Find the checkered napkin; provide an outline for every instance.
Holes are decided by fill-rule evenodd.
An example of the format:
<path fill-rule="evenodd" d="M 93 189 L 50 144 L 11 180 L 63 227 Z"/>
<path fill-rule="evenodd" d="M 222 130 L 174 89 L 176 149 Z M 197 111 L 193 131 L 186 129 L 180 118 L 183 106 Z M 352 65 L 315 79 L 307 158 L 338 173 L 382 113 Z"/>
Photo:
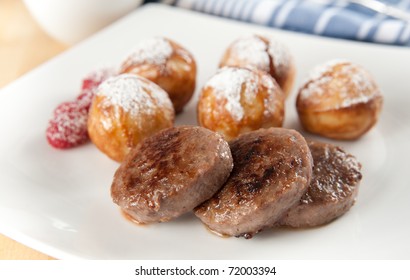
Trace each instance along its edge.
<path fill-rule="evenodd" d="M 144 2 L 159 2 L 173 5 L 179 7 L 214 15 L 257 24 L 278 28 L 325 36 L 377 43 L 410 46 L 410 20 L 393 18 L 384 14 L 378 13 L 371 9 L 350 1 L 314 0 L 173 0 L 148 0 Z M 377 0 L 381 2 L 410 13 L 410 0 Z"/>

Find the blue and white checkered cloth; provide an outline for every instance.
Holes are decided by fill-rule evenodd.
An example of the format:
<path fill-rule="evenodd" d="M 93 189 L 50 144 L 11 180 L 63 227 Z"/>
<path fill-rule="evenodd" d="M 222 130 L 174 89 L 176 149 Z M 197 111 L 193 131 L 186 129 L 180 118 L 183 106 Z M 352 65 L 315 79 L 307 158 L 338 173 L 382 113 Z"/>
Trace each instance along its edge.
<path fill-rule="evenodd" d="M 349 1 L 315 0 L 148 0 L 144 2 L 160 2 L 174 5 L 174 6 L 214 15 L 257 24 L 278 28 L 325 36 L 377 43 L 410 46 L 410 21 L 394 18 Z M 410 0 L 377 0 L 384 3 L 408 12 L 410 16 Z"/>

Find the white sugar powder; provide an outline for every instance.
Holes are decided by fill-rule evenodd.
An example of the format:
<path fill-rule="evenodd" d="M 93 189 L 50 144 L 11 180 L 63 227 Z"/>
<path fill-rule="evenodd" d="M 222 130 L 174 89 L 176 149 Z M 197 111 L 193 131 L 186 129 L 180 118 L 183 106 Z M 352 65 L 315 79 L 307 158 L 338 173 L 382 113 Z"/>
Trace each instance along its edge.
<path fill-rule="evenodd" d="M 341 64 L 350 64 L 350 62 L 344 59 L 334 59 L 329 61 L 324 64 L 317 66 L 310 72 L 308 77 L 305 83 L 316 80 L 320 78 L 325 74 L 331 72 L 336 65 Z"/>
<path fill-rule="evenodd" d="M 343 82 L 352 84 L 355 91 L 347 91 L 350 89 L 341 85 L 336 94 L 338 94 L 341 100 L 343 100 L 337 108 L 344 108 L 356 104 L 368 102 L 374 95 L 379 93 L 369 74 L 359 66 L 357 66 L 346 60 L 336 59 L 317 67 L 311 71 L 308 78 L 304 84 L 305 88 L 301 92 L 301 98 L 305 99 L 309 99 L 314 103 L 318 104 L 321 100 L 320 97 L 325 93 L 323 87 L 330 83 L 335 79 L 339 79 Z M 336 66 L 339 67 L 336 73 L 334 67 Z"/>
<path fill-rule="evenodd" d="M 171 45 L 167 39 L 160 37 L 153 37 L 155 38 L 148 39 L 140 42 L 135 48 L 133 52 L 129 58 L 129 63 L 134 64 L 140 64 L 145 63 L 157 65 L 160 65 L 166 62 L 171 55 L 173 51 L 173 49 Z"/>
<path fill-rule="evenodd" d="M 272 111 L 271 113 L 272 108 L 276 108 L 271 104 L 277 104 L 279 105 L 276 105 L 281 107 L 280 103 L 285 102 L 279 98 L 278 94 L 281 90 L 275 81 L 270 75 L 266 74 L 261 76 L 261 82 L 263 86 L 264 86 L 267 92 L 266 98 L 264 98 L 264 116 L 268 119 L 270 118 Z"/>
<path fill-rule="evenodd" d="M 286 46 L 272 37 L 260 37 L 256 35 L 251 35 L 240 39 L 233 43 L 231 47 L 232 54 L 232 58 L 234 61 L 238 59 L 242 62 L 246 63 L 266 72 L 270 72 L 270 56 L 272 59 L 273 65 L 276 75 L 280 76 L 286 74 L 285 72 L 289 68 L 291 61 L 291 56 Z"/>
<path fill-rule="evenodd" d="M 269 72 L 270 65 L 268 53 L 266 52 L 267 48 L 267 44 L 261 39 L 257 36 L 253 35 L 254 36 L 250 36 L 244 37 L 238 40 L 233 44 L 231 48 L 233 56 L 233 58 L 255 66 L 259 69 Z"/>
<path fill-rule="evenodd" d="M 273 63 L 275 69 L 276 75 L 280 76 L 285 74 L 284 72 L 288 69 L 291 62 L 291 57 L 287 47 L 280 42 L 275 39 L 271 38 L 269 38 L 269 45 L 268 52 L 271 57 L 272 57 Z"/>
<path fill-rule="evenodd" d="M 123 74 L 107 80 L 101 84 L 96 95 L 105 96 L 105 102 L 102 106 L 111 106 L 113 105 L 121 107 L 123 111 L 128 112 L 134 116 L 140 112 L 147 114 L 155 114 L 157 110 L 155 109 L 164 107 L 172 109 L 172 104 L 166 92 L 162 90 L 159 86 L 141 77 L 137 77 L 136 75 L 127 74 Z"/>
<path fill-rule="evenodd" d="M 324 85 L 329 83 L 333 78 L 330 76 L 320 76 L 314 79 L 310 80 L 308 80 L 310 81 L 304 84 L 308 86 L 302 90 L 301 93 L 301 97 L 305 99 L 312 98 L 314 98 L 310 96 L 314 95 L 317 96 L 321 96 L 324 94 L 323 87 Z"/>
<path fill-rule="evenodd" d="M 96 83 L 100 83 L 109 78 L 118 74 L 118 70 L 111 66 L 104 66 L 89 73 L 84 79 L 85 80 L 90 80 Z"/>
<path fill-rule="evenodd" d="M 350 73 L 350 82 L 353 84 L 357 94 L 354 96 L 350 93 L 346 91 L 343 92 L 344 95 L 341 96 L 344 100 L 340 107 L 348 107 L 355 104 L 364 103 L 368 102 L 373 96 L 374 90 L 376 87 L 372 79 L 366 71 L 359 67 L 352 64 L 345 64 L 341 70 L 341 74 L 348 76 Z"/>
<path fill-rule="evenodd" d="M 244 115 L 244 111 L 240 101 L 243 87 L 245 88 L 244 97 L 249 99 L 253 98 L 257 90 L 258 76 L 250 70 L 241 68 L 236 68 L 224 67 L 217 72 L 207 83 L 205 87 L 213 87 L 217 99 L 222 99 L 226 100 L 225 108 L 231 115 L 235 121 L 241 121 Z"/>

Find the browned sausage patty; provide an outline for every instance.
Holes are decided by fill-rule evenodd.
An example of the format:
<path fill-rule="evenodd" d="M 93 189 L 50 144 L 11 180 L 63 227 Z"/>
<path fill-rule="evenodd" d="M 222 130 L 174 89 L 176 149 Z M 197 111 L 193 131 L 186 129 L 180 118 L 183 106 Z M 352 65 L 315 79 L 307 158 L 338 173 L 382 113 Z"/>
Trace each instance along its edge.
<path fill-rule="evenodd" d="M 204 128 L 189 126 L 181 126 L 164 130 L 144 140 L 130 153 L 115 174 L 111 189 L 111 194 L 114 202 L 120 206 L 124 212 L 140 223 L 163 222 L 179 216 L 191 210 L 196 206 L 208 199 L 221 187 L 228 177 L 232 169 L 233 163 L 228 143 L 218 134 Z"/>
<path fill-rule="evenodd" d="M 310 227 L 325 224 L 346 213 L 354 203 L 357 195 L 360 181 L 362 177 L 360 170 L 361 166 L 354 156 L 350 155 L 340 148 L 334 145 L 317 142 L 309 141 L 309 147 L 311 151 L 314 163 L 313 172 L 313 176 L 307 192 L 303 196 L 298 205 L 290 209 L 289 211 L 279 223 L 283 225 L 294 227 Z"/>
<path fill-rule="evenodd" d="M 312 171 L 312 160 L 310 151 L 304 138 L 297 131 L 281 128 L 269 128 L 250 132 L 242 135 L 230 143 L 231 150 L 234 161 L 234 168 L 229 178 L 221 190 L 208 200 L 194 210 L 196 215 L 211 231 L 223 235 L 250 238 L 256 233 L 274 224 L 289 208 L 297 203 L 306 191 L 309 184 Z"/>

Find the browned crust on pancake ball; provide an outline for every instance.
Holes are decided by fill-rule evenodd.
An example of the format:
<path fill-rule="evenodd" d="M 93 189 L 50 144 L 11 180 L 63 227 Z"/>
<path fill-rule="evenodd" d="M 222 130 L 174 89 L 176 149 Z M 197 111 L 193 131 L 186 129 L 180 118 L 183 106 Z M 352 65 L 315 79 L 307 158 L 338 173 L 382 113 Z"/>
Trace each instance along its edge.
<path fill-rule="evenodd" d="M 221 133 L 228 141 L 233 139 L 243 133 L 256 130 L 260 128 L 281 127 L 283 123 L 285 114 L 285 97 L 282 91 L 275 81 L 265 72 L 252 69 L 233 67 L 226 67 L 221 69 L 206 83 L 201 92 L 197 107 L 197 111 L 198 123 L 202 126 L 214 131 Z M 245 80 L 238 84 L 240 79 Z M 238 89 L 234 92 L 232 88 Z"/>
<path fill-rule="evenodd" d="M 250 35 L 252 36 L 243 37 L 236 40 L 228 47 L 223 55 L 219 65 L 221 68 L 226 66 L 254 68 L 266 72 L 273 77 L 287 97 L 290 93 L 293 86 L 296 73 L 296 68 L 293 57 L 285 45 L 274 38 L 260 35 Z M 258 41 L 264 44 L 263 48 L 261 49 L 238 48 L 239 45 L 247 41 L 255 43 Z M 260 57 L 264 55 L 266 59 L 264 61 L 252 59 L 256 55 Z"/>
<path fill-rule="evenodd" d="M 163 129 L 172 127 L 174 123 L 175 114 L 170 100 L 165 91 L 147 79 L 133 75 L 123 74 L 122 75 L 109 79 L 100 86 L 90 108 L 88 119 L 88 133 L 91 140 L 99 150 L 112 159 L 119 162 L 123 161 L 126 155 L 142 140 Z M 125 80 L 134 81 L 137 86 L 133 89 L 128 88 L 123 91 L 122 87 Z M 108 97 L 104 91 L 113 91 L 117 94 Z"/>
<path fill-rule="evenodd" d="M 189 102 L 195 90 L 197 69 L 196 62 L 192 54 L 185 48 L 171 39 L 160 37 L 159 38 L 166 40 L 172 46 L 172 52 L 165 62 L 160 64 L 152 63 L 148 61 L 142 62 L 133 62 L 132 55 L 124 61 L 120 69 L 120 73 L 128 73 L 140 75 L 150 80 L 158 85 L 167 92 L 173 104 L 175 111 L 177 114 L 183 111 L 184 106 Z"/>
<path fill-rule="evenodd" d="M 371 129 L 377 123 L 382 108 L 383 98 L 379 88 L 370 74 L 360 66 L 347 61 L 332 61 L 328 63 L 320 66 L 314 70 L 311 78 L 300 88 L 296 103 L 296 106 L 301 124 L 306 131 L 319 135 L 334 139 L 347 140 L 353 140 L 359 138 Z"/>

